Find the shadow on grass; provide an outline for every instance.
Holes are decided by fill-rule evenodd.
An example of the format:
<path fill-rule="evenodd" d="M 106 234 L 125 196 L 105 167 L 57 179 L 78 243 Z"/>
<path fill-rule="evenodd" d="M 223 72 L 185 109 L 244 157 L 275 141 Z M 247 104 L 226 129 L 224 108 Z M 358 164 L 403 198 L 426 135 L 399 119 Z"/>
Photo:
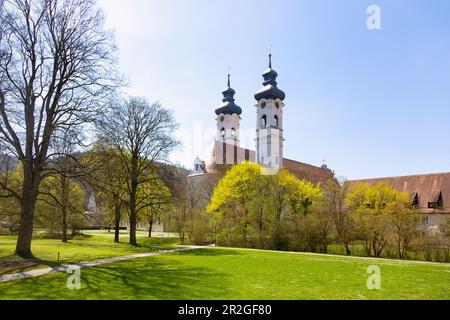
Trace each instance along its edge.
<path fill-rule="evenodd" d="M 18 273 L 29 271 L 35 269 L 39 267 L 49 267 L 53 268 L 62 264 L 52 261 L 42 260 L 38 258 L 34 257 L 29 259 L 23 259 L 16 255 L 12 255 L 10 256 L 4 257 L 0 259 L 0 276 L 9 274 Z"/>
<path fill-rule="evenodd" d="M 124 256 L 136 253 L 151 252 L 155 252 L 163 250 L 168 250 L 176 248 L 176 245 L 171 245 L 169 241 L 165 243 L 157 243 L 156 239 L 147 243 L 142 243 L 137 246 L 133 246 L 127 243 L 99 242 L 83 242 L 82 239 L 88 240 L 93 236 L 78 235 L 77 238 L 71 239 L 66 243 L 58 242 L 54 244 L 62 247 L 52 249 L 55 255 L 55 260 L 47 260 L 43 260 L 35 256 L 28 259 L 24 259 L 16 255 L 11 255 L 0 257 L 0 276 L 10 274 L 29 271 L 33 269 L 45 267 L 56 267 L 65 264 L 69 264 L 87 261 L 92 261 L 97 259 L 108 258 L 116 256 Z M 93 250 L 93 255 L 84 259 L 76 258 L 77 255 L 76 248 Z M 65 245 L 72 246 L 69 254 L 67 257 L 64 247 Z M 104 254 L 105 249 L 114 254 Z M 59 253 L 61 254 L 59 262 L 56 259 Z M 95 254 L 97 249 L 103 250 L 99 253 Z"/>
<path fill-rule="evenodd" d="M 5 299 L 92 300 L 181 300 L 212 299 L 232 293 L 227 274 L 221 273 L 211 268 L 194 266 L 166 256 L 163 260 L 151 258 L 128 261 L 81 270 L 81 290 L 67 290 L 66 282 L 69 275 L 59 274 L 38 278 L 25 279 L 15 283 L 6 283 L 5 286 L 0 286 L 0 290 L 8 293 Z"/>
<path fill-rule="evenodd" d="M 61 241 L 62 243 L 62 235 L 56 234 L 40 233 L 42 234 L 34 234 L 33 236 L 33 240 L 48 240 Z M 88 240 L 94 237 L 93 235 L 77 234 L 79 235 L 68 235 L 68 239 L 70 243 L 71 240 L 76 241 Z"/>

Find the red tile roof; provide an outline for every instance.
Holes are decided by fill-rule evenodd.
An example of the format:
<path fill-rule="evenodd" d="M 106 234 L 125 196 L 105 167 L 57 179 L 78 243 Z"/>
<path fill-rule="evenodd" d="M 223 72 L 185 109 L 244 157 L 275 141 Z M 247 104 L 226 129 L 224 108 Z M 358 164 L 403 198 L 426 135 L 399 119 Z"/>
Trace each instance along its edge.
<path fill-rule="evenodd" d="M 213 161 L 207 164 L 207 172 L 213 172 L 217 171 L 219 164 L 216 163 L 222 163 L 224 159 L 228 158 L 231 159 L 231 163 L 237 164 L 246 161 L 255 162 L 255 151 L 234 146 L 229 144 L 225 144 L 218 142 L 213 149 L 211 155 Z M 283 159 L 283 166 L 298 178 L 302 180 L 304 179 L 310 181 L 315 184 L 319 183 L 324 184 L 329 180 L 333 178 L 333 172 L 326 168 L 318 167 L 311 165 L 288 159 Z"/>
<path fill-rule="evenodd" d="M 370 186 L 381 182 L 391 186 L 396 190 L 410 194 L 412 201 L 413 201 L 417 194 L 418 197 L 420 210 L 425 213 L 450 213 L 450 173 L 439 173 L 435 174 L 430 174 L 382 178 L 368 179 L 348 181 L 350 187 L 360 182 L 369 184 Z M 442 194 L 443 204 L 443 209 L 430 209 L 428 205 L 431 202 L 436 202 L 440 194 Z"/>
<path fill-rule="evenodd" d="M 312 182 L 315 184 L 319 183 L 324 184 L 329 180 L 333 178 L 333 172 L 328 169 L 307 164 L 288 159 L 284 159 L 283 162 L 284 167 L 292 173 L 298 178 L 302 180 L 304 179 Z"/>

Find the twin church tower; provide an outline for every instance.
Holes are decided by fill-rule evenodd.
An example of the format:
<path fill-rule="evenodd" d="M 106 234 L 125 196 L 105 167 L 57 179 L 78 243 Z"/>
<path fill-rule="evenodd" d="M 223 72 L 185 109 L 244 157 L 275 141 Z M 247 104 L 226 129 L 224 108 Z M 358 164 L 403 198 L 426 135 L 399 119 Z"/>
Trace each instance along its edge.
<path fill-rule="evenodd" d="M 272 67 L 272 53 L 269 56 L 269 67 L 263 74 L 264 81 L 262 89 L 257 92 L 254 96 L 257 102 L 256 107 L 257 108 L 256 115 L 257 120 L 256 131 L 256 150 L 255 161 L 267 168 L 276 169 L 283 167 L 283 113 L 285 93 L 277 87 L 277 81 L 278 74 Z M 230 75 L 228 75 L 228 83 L 227 87 L 223 92 L 223 104 L 215 111 L 217 116 L 217 133 L 216 142 L 222 142 L 222 143 L 240 148 L 240 124 L 242 109 L 235 102 L 235 90 L 231 88 Z M 227 158 L 227 164 L 230 164 Z"/>

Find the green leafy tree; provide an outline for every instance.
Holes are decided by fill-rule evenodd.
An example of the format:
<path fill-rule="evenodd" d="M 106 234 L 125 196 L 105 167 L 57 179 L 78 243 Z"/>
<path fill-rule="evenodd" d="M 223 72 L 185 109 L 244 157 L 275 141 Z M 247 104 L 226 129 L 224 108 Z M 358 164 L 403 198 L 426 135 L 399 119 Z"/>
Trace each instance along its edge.
<path fill-rule="evenodd" d="M 95 187 L 97 197 L 102 203 L 109 221 L 111 221 L 114 227 L 114 242 L 120 243 L 120 228 L 126 203 L 125 202 L 127 190 L 126 188 L 127 176 L 124 170 L 121 170 L 121 160 L 120 153 L 112 146 L 108 144 L 104 140 L 100 140 L 88 153 L 85 157 L 87 162 L 93 166 L 93 171 L 91 184 Z"/>
<path fill-rule="evenodd" d="M 101 134 L 101 138 L 109 145 L 113 146 L 120 156 L 120 168 L 126 175 L 126 184 L 127 208 L 129 216 L 130 236 L 130 244 L 137 245 L 136 233 L 138 218 L 141 210 L 147 206 L 138 198 L 138 191 L 141 185 L 151 183 L 155 176 L 150 173 L 156 172 L 157 163 L 166 161 L 169 154 L 179 143 L 174 137 L 173 132 L 178 126 L 171 111 L 162 107 L 159 103 L 150 104 L 145 98 L 132 97 L 116 104 L 98 123 L 98 128 Z"/>
<path fill-rule="evenodd" d="M 283 249 L 288 248 L 289 236 L 289 226 L 292 222 L 313 212 L 313 208 L 318 207 L 323 195 L 319 187 L 309 182 L 299 180 L 285 169 L 272 176 L 261 175 L 262 166 L 251 163 L 244 163 L 231 168 L 218 184 L 207 210 L 212 215 L 216 224 L 217 238 L 218 242 L 227 245 L 234 245 L 248 247 Z"/>
<path fill-rule="evenodd" d="M 305 225 L 304 222 L 313 219 L 310 215 L 314 214 L 315 219 L 322 201 L 323 195 L 319 185 L 315 185 L 308 181 L 300 180 L 288 171 L 284 169 L 279 171 L 276 175 L 266 177 L 267 183 L 265 199 L 267 200 L 268 215 L 273 218 L 271 222 L 272 230 L 271 240 L 273 249 L 286 250 L 289 246 L 289 238 L 293 224 L 295 231 L 295 236 L 299 242 L 301 242 L 317 231 L 311 227 L 314 225 Z"/>
<path fill-rule="evenodd" d="M 410 239 L 405 234 L 404 229 L 408 224 L 404 223 L 410 219 L 404 217 L 409 213 L 413 217 L 415 216 L 411 210 L 411 202 L 408 194 L 397 191 L 390 186 L 383 183 L 379 183 L 372 186 L 362 183 L 354 186 L 347 195 L 346 202 L 347 206 L 351 209 L 357 235 L 363 242 L 365 251 L 368 256 L 372 254 L 379 257 L 386 248 L 389 240 L 389 233 L 393 224 L 397 234 L 397 245 L 399 248 L 399 255 L 403 256 L 405 251 L 409 245 Z"/>
<path fill-rule="evenodd" d="M 145 221 L 148 225 L 149 229 L 149 237 L 152 236 L 153 225 L 159 221 L 163 221 L 166 217 L 168 213 L 172 208 L 173 204 L 173 197 L 169 189 L 163 181 L 155 175 L 150 179 L 151 183 L 143 184 L 139 186 L 137 198 L 140 205 L 139 209 L 141 221 Z"/>
<path fill-rule="evenodd" d="M 407 195 L 404 195 L 396 201 L 390 204 L 387 209 L 390 220 L 390 224 L 399 259 L 406 259 L 408 252 L 411 248 L 413 240 L 418 236 L 420 221 L 419 215 L 416 209 L 411 204 Z"/>
<path fill-rule="evenodd" d="M 83 226 L 85 225 L 85 192 L 79 183 L 69 178 L 63 174 L 58 175 L 49 176 L 44 179 L 41 184 L 40 193 L 38 198 L 37 213 L 37 218 L 43 226 L 52 226 L 52 221 L 60 221 L 57 224 L 61 233 L 62 242 L 68 242 L 68 230 L 72 229 L 72 235 Z M 56 216 L 60 219 L 55 219 Z"/>
<path fill-rule="evenodd" d="M 0 230 L 4 229 L 10 233 L 17 234 L 18 230 L 20 214 L 21 209 L 19 200 L 21 192 L 23 176 L 23 170 L 21 164 L 18 164 L 15 170 L 10 160 L 5 160 L 3 168 L 3 172 L 0 173 Z"/>
<path fill-rule="evenodd" d="M 249 216 L 250 210 L 258 209 L 258 205 L 255 201 L 262 201 L 261 190 L 261 182 L 264 178 L 261 174 L 262 166 L 252 163 L 246 163 L 235 166 L 227 172 L 223 179 L 220 180 L 215 190 L 207 209 L 207 213 L 214 213 L 214 219 L 217 223 L 216 228 L 218 241 L 227 245 L 250 246 L 249 235 L 250 231 L 249 227 L 250 225 Z"/>
<path fill-rule="evenodd" d="M 339 183 L 335 180 L 330 180 L 323 186 L 324 198 L 324 209 L 326 213 L 328 213 L 330 218 L 333 223 L 337 238 L 345 247 L 346 253 L 347 255 L 351 255 L 350 245 L 353 238 L 352 220 L 350 211 L 345 204 L 347 195 L 347 189 L 344 187 L 346 182 Z"/>

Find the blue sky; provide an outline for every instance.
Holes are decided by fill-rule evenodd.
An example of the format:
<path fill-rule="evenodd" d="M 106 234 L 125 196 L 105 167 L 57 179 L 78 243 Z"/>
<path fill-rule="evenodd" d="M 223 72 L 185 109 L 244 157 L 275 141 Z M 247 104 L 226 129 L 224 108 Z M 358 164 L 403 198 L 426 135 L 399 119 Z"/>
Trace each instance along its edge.
<path fill-rule="evenodd" d="M 261 87 L 262 73 L 266 68 L 268 46 L 272 46 L 274 68 L 279 74 L 279 87 L 287 93 L 284 124 L 286 157 L 319 166 L 324 158 L 337 175 L 353 179 L 450 171 L 450 0 L 371 1 L 359 0 L 258 1 L 156 0 L 99 0 L 107 15 L 108 26 L 115 29 L 120 52 L 120 68 L 130 82 L 128 93 L 159 101 L 173 110 L 181 128 L 178 133 L 185 146 L 173 154 L 172 160 L 191 168 L 194 156 L 205 154 L 215 133 L 215 110 L 221 102 L 221 92 L 226 84 L 227 68 L 231 66 L 232 86 L 236 91 L 237 102 L 243 109 L 242 126 L 246 132 L 253 132 L 256 123 L 254 93 Z M 381 8 L 382 30 L 371 30 L 366 27 L 367 7 L 373 3 Z M 243 144 L 254 149 L 253 141 L 248 139 Z"/>

